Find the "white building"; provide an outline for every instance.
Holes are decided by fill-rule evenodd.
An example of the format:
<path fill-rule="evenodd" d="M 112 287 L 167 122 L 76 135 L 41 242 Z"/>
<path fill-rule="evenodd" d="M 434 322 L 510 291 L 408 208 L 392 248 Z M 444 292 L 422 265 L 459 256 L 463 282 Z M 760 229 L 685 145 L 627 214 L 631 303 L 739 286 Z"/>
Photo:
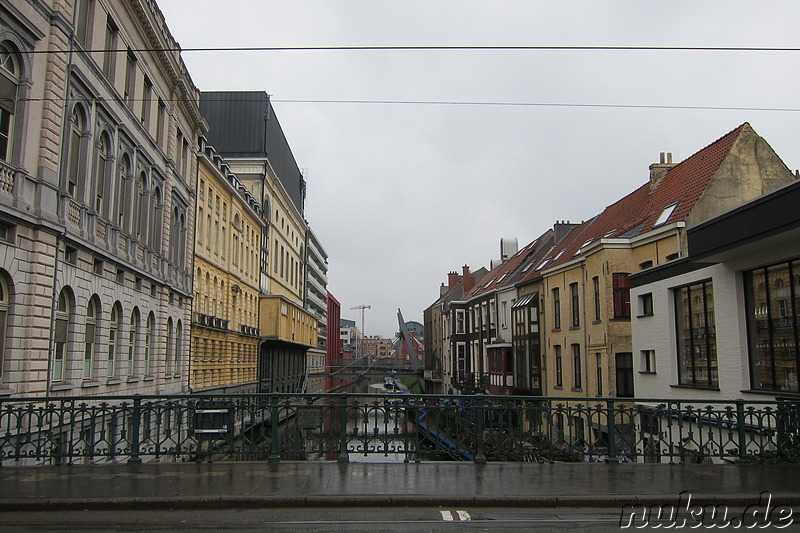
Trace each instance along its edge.
<path fill-rule="evenodd" d="M 635 389 L 638 402 L 642 407 L 654 407 L 656 399 L 686 399 L 696 407 L 710 406 L 715 414 L 727 405 L 715 403 L 735 401 L 776 403 L 779 399 L 797 399 L 800 352 L 797 341 L 800 334 L 800 239 L 800 183 L 796 182 L 688 230 L 688 257 L 653 268 L 631 276 L 631 305 L 637 310 L 632 321 Z M 735 404 L 726 404 L 735 410 L 733 416 L 703 415 L 705 426 L 686 436 L 687 446 L 702 455 L 722 457 L 741 445 Z M 780 426 L 780 421 L 774 416 L 755 418 L 746 416 L 747 433 L 741 436 L 747 450 L 765 451 L 757 428 Z M 731 443 L 714 442 L 703 451 L 702 433 L 718 431 L 724 426 L 730 431 L 737 429 Z M 662 439 L 675 422 L 665 424 L 662 416 L 659 429 Z"/>

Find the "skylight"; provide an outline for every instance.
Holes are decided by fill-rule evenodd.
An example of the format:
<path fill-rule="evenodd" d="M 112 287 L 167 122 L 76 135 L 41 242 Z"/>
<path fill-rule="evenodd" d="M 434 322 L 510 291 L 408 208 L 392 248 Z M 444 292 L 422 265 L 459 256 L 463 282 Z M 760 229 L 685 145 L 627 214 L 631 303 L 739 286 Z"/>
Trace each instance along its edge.
<path fill-rule="evenodd" d="M 664 209 L 654 224 L 654 227 L 665 224 L 675 210 L 679 202 L 676 202 L 672 204 L 664 208 Z"/>

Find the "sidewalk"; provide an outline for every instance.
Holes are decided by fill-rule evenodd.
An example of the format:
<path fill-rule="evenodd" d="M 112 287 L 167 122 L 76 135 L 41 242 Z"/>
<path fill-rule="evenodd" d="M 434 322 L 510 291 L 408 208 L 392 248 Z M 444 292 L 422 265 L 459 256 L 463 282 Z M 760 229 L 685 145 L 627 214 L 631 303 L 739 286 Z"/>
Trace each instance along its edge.
<path fill-rule="evenodd" d="M 200 508 L 376 506 L 453 506 L 618 507 L 640 503 L 648 505 L 676 503 L 682 490 L 692 494 L 692 502 L 745 506 L 759 503 L 759 494 L 767 490 L 772 495 L 774 504 L 800 505 L 800 465 L 543 464 L 523 463 L 425 463 L 415 464 L 284 462 L 278 464 L 256 463 L 164 463 L 143 465 L 0 467 L 0 511 L 75 509 Z"/>

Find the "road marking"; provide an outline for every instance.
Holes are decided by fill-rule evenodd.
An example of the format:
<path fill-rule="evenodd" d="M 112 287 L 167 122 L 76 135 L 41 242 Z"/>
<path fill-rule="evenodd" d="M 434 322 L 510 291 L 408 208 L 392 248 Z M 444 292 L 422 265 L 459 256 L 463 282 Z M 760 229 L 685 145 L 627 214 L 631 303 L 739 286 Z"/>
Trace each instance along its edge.
<path fill-rule="evenodd" d="M 456 512 L 460 521 L 471 521 L 470 515 L 465 511 L 461 510 L 457 510 Z M 444 521 L 454 521 L 454 516 L 450 511 L 446 510 L 440 510 L 440 512 Z"/>

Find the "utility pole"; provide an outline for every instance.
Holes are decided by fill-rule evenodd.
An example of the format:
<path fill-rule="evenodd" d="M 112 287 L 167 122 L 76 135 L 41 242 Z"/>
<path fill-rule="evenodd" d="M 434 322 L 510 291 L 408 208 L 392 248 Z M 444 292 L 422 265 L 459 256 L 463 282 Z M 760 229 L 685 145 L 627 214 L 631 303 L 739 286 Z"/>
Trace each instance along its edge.
<path fill-rule="evenodd" d="M 365 336 L 365 309 L 371 309 L 371 305 L 359 305 L 351 308 L 351 310 L 361 309 L 361 340 L 357 339 L 356 352 L 356 359 L 360 358 L 364 354 L 362 353 L 363 343 L 363 339 Z"/>

